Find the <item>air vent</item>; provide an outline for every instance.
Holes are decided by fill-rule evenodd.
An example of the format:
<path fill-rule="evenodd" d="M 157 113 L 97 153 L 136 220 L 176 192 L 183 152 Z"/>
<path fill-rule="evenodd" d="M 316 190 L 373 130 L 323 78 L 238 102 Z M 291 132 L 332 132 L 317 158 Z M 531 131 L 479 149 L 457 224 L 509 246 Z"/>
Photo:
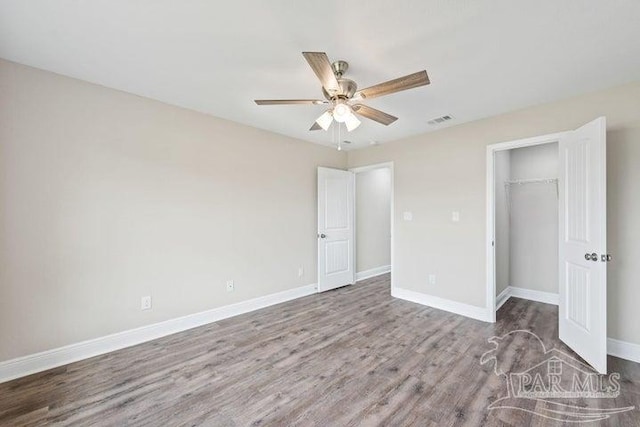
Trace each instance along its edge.
<path fill-rule="evenodd" d="M 337 145 L 337 150 L 340 151 L 342 150 L 342 146 L 343 144 L 347 144 L 347 145 L 352 143 L 351 141 L 347 140 L 343 140 L 342 142 L 338 142 Z"/>
<path fill-rule="evenodd" d="M 450 115 L 446 115 L 439 117 L 428 121 L 428 124 L 433 126 L 441 124 L 448 121 L 452 120 L 454 118 Z"/>

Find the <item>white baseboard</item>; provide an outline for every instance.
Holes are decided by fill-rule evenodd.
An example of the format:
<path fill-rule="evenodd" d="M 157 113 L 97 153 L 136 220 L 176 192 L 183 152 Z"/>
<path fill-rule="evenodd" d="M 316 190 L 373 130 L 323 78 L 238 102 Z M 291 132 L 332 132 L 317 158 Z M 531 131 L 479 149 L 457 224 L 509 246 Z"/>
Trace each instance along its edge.
<path fill-rule="evenodd" d="M 608 338 L 607 343 L 607 351 L 609 355 L 631 361 L 638 363 L 640 363 L 640 345 L 611 338 Z"/>
<path fill-rule="evenodd" d="M 435 308 L 478 320 L 489 322 L 493 321 L 486 307 L 479 307 L 442 298 L 401 288 L 394 287 L 391 292 L 392 296 L 398 298 Z"/>
<path fill-rule="evenodd" d="M 374 277 L 391 272 L 391 265 L 384 266 L 378 267 L 372 269 L 366 270 L 359 272 L 357 272 L 356 277 L 356 281 L 360 281 Z"/>
<path fill-rule="evenodd" d="M 509 285 L 508 287 L 503 290 L 496 298 L 496 311 L 500 309 L 507 301 L 511 296 L 510 289 Z"/>
<path fill-rule="evenodd" d="M 316 285 L 312 284 L 285 291 L 190 315 L 70 345 L 14 359 L 0 363 L 0 383 L 110 352 L 142 343 L 217 321 L 316 293 Z M 487 309 L 396 287 L 392 289 L 392 296 L 486 322 L 491 322 Z M 608 338 L 608 353 L 613 356 L 640 363 L 640 345 Z M 500 303 L 501 297 L 510 287 L 502 292 L 498 298 L 498 309 L 510 296 L 527 298 L 523 296 L 509 295 Z M 547 303 L 553 304 L 548 297 L 544 297 Z"/>
<path fill-rule="evenodd" d="M 559 297 L 557 293 L 552 293 L 528 289 L 511 286 L 509 286 L 510 292 L 511 297 L 527 299 L 533 301 L 549 304 L 555 305 L 559 305 Z"/>
<path fill-rule="evenodd" d="M 78 361 L 142 343 L 224 319 L 316 293 L 318 287 L 314 284 L 304 286 L 201 312 L 106 336 L 6 361 L 0 363 L 0 383 Z"/>
<path fill-rule="evenodd" d="M 496 311 L 511 297 L 520 298 L 543 303 L 555 305 L 558 305 L 559 298 L 558 294 L 522 288 L 512 286 L 508 286 L 505 290 L 500 293 L 496 298 Z"/>

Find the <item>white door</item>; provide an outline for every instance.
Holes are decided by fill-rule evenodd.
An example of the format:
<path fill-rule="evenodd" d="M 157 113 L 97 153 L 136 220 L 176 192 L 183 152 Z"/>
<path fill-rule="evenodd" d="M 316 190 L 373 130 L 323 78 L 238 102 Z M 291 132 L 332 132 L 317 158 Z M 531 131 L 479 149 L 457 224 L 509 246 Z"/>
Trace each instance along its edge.
<path fill-rule="evenodd" d="M 318 172 L 318 291 L 322 292 L 355 282 L 355 229 L 354 225 L 355 193 L 355 176 L 352 172 L 341 170 L 319 167 Z"/>
<path fill-rule="evenodd" d="M 559 338 L 601 373 L 607 373 L 607 325 L 606 300 L 607 294 L 606 259 L 606 119 L 601 117 L 561 138 L 559 145 L 560 214 L 559 227 L 560 242 L 559 251 Z"/>

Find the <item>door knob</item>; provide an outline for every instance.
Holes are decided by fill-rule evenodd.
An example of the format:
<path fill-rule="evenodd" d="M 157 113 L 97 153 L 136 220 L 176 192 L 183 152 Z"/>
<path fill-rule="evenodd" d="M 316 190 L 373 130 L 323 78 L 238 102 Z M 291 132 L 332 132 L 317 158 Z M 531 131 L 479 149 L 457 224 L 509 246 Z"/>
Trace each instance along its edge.
<path fill-rule="evenodd" d="M 319 237 L 323 239 L 327 237 L 326 236 L 325 234 L 319 234 Z"/>

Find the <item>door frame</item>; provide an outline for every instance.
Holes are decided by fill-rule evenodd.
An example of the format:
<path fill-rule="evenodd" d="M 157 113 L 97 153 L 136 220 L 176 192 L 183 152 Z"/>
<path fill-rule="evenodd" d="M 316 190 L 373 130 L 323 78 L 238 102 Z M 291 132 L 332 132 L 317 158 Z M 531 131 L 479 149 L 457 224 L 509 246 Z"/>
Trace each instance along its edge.
<path fill-rule="evenodd" d="M 394 230 L 395 226 L 394 215 L 395 217 L 394 200 L 394 161 L 386 162 L 351 168 L 347 169 L 356 175 L 359 173 L 365 172 L 377 169 L 382 169 L 386 168 L 390 170 L 390 236 L 390 254 L 391 276 L 391 283 L 390 290 L 393 294 L 394 286 L 394 268 L 395 264 L 394 259 L 394 244 L 395 234 Z M 356 181 L 354 202 L 355 230 L 355 246 L 354 255 L 357 261 L 357 213 L 356 209 L 357 191 L 357 179 Z M 355 269 L 357 274 L 357 265 Z M 356 265 L 355 260 L 353 265 Z"/>
<path fill-rule="evenodd" d="M 505 142 L 493 144 L 487 146 L 486 193 L 486 218 L 487 222 L 486 227 L 487 232 L 486 237 L 486 305 L 488 321 L 496 323 L 496 266 L 495 243 L 495 156 L 496 152 L 551 143 L 559 143 L 560 139 L 572 131 L 567 131 Z"/>

